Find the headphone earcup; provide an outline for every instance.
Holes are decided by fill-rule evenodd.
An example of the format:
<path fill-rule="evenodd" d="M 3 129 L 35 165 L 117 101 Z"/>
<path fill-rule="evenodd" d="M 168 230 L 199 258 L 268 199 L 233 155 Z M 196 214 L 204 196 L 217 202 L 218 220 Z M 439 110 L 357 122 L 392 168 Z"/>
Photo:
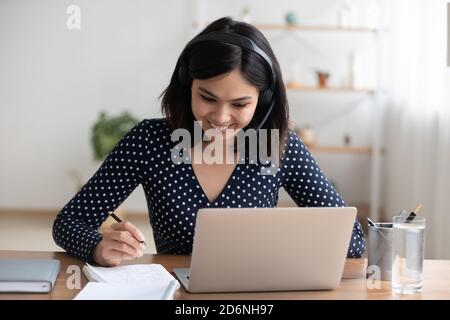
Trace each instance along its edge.
<path fill-rule="evenodd" d="M 274 104 L 272 100 L 273 98 L 273 91 L 269 89 L 267 89 L 262 92 L 261 92 L 258 103 L 259 114 L 258 119 L 258 123 L 254 128 L 257 130 L 261 129 L 265 122 L 269 116 L 273 108 Z"/>
<path fill-rule="evenodd" d="M 265 89 L 260 95 L 258 105 L 266 112 L 272 98 L 273 94 L 273 92 L 269 89 Z"/>

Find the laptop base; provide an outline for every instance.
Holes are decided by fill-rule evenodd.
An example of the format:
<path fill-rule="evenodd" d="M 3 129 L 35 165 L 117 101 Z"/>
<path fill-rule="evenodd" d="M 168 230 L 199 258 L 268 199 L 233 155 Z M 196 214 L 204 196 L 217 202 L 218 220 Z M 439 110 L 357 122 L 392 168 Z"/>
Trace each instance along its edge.
<path fill-rule="evenodd" d="M 189 282 L 190 268 L 177 268 L 173 269 L 175 274 L 182 284 L 187 291 L 189 291 Z"/>

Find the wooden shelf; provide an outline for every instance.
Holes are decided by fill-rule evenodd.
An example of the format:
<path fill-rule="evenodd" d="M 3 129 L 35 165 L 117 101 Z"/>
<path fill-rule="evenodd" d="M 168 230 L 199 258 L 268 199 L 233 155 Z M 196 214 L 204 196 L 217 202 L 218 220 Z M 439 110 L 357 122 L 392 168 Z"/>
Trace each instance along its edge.
<path fill-rule="evenodd" d="M 286 84 L 286 89 L 290 91 L 294 91 L 315 92 L 323 92 L 350 93 L 359 93 L 372 94 L 376 91 L 374 89 L 366 88 L 341 87 L 323 87 L 325 88 L 320 87 L 299 85 Z"/>
<path fill-rule="evenodd" d="M 373 150 L 369 147 L 364 147 L 342 146 L 308 146 L 309 151 L 314 154 L 323 154 L 327 153 L 338 154 L 338 153 L 345 154 L 362 154 L 371 155 Z"/>
<path fill-rule="evenodd" d="M 362 27 L 351 27 L 345 28 L 336 26 L 316 25 L 299 25 L 277 24 L 254 24 L 258 29 L 265 30 L 288 30 L 303 31 L 326 32 L 347 32 L 372 33 L 380 31 L 379 29 L 375 29 Z"/>

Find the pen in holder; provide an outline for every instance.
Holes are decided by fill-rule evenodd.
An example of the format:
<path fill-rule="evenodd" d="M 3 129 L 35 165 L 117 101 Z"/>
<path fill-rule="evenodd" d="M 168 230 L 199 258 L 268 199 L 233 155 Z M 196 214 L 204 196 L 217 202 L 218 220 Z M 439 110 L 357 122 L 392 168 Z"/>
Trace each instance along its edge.
<path fill-rule="evenodd" d="M 393 223 L 375 223 L 368 219 L 368 268 L 367 277 L 371 276 L 374 271 L 380 276 L 380 280 L 390 281 L 392 274 L 392 255 Z"/>

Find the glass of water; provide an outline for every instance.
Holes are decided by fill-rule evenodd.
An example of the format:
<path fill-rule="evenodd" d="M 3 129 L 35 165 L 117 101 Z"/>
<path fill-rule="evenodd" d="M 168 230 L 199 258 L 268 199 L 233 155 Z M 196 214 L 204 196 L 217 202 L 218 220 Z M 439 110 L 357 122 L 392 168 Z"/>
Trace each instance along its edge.
<path fill-rule="evenodd" d="M 425 246 L 425 217 L 416 217 L 409 221 L 405 221 L 404 217 L 397 216 L 393 218 L 393 254 L 392 277 L 392 291 L 397 294 L 412 294 L 421 292 L 423 284 L 423 266 Z"/>

